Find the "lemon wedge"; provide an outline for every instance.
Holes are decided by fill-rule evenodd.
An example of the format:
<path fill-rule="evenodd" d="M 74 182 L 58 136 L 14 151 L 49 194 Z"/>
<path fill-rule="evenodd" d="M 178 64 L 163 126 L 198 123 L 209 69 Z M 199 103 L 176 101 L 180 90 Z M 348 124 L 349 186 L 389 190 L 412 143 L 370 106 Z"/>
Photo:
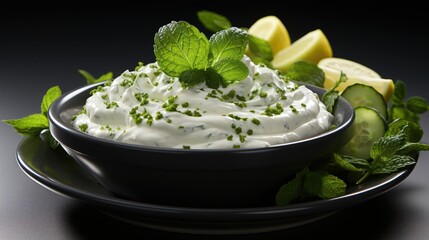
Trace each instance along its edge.
<path fill-rule="evenodd" d="M 289 46 L 291 41 L 289 34 L 285 26 L 281 20 L 278 17 L 271 15 L 260 18 L 248 29 L 248 33 L 254 36 L 262 39 L 267 41 L 270 45 L 274 54 L 285 48 Z M 250 51 L 248 48 L 246 51 Z"/>
<path fill-rule="evenodd" d="M 284 72 L 294 63 L 302 60 L 318 64 L 320 60 L 325 58 L 332 57 L 332 49 L 330 44 L 327 38 L 324 33 L 320 29 L 316 29 L 306 34 L 299 39 L 294 42 L 288 47 L 285 48 L 273 56 L 272 66 L 282 72 Z"/>
<path fill-rule="evenodd" d="M 323 59 L 318 63 L 318 67 L 324 71 L 325 75 L 324 88 L 328 90 L 332 88 L 337 80 L 340 78 L 341 70 L 348 78 L 346 82 L 340 84 L 337 88 L 338 91 L 341 92 L 348 86 L 352 85 L 356 83 L 360 83 L 374 87 L 382 95 L 387 102 L 391 97 L 395 87 L 393 79 L 387 79 L 383 78 L 376 72 L 370 68 L 361 64 L 347 59 L 330 57 Z"/>

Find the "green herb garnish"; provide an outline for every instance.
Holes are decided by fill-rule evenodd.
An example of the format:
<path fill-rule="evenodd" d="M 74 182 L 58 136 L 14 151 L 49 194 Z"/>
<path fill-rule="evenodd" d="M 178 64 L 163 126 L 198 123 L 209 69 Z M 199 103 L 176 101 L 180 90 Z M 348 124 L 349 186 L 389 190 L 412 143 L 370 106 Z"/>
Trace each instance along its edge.
<path fill-rule="evenodd" d="M 203 25 L 204 27 L 213 32 L 216 32 L 227 29 L 231 27 L 232 27 L 230 20 L 224 16 L 215 12 L 206 10 L 202 10 L 197 12 L 197 16 L 200 21 Z"/>
<path fill-rule="evenodd" d="M 31 114 L 22 118 L 17 119 L 1 120 L 5 123 L 10 125 L 20 134 L 26 136 L 37 136 L 41 134 L 41 132 L 49 128 L 49 123 L 47 115 L 48 114 L 48 110 L 50 106 L 57 98 L 61 96 L 62 92 L 59 86 L 53 86 L 47 90 L 43 97 L 40 108 L 40 113 Z M 58 147 L 58 142 L 54 141 L 52 135 L 48 134 L 49 144 L 54 148 Z"/>
<path fill-rule="evenodd" d="M 191 87 L 204 81 L 208 87 L 216 89 L 220 86 L 226 86 L 233 82 L 243 80 L 248 74 L 248 70 L 245 64 L 241 62 L 247 42 L 247 33 L 239 28 L 233 27 L 217 32 L 211 36 L 210 40 L 194 26 L 184 21 L 174 22 L 161 27 L 155 35 L 155 42 L 154 51 L 158 64 L 166 74 L 172 77 L 177 77 L 184 87 Z"/>
<path fill-rule="evenodd" d="M 81 69 L 79 69 L 78 72 L 86 79 L 87 83 L 88 84 L 92 84 L 104 81 L 112 80 L 113 76 L 113 72 L 110 72 L 103 74 L 97 78 L 96 79 L 93 75 L 86 71 Z"/>

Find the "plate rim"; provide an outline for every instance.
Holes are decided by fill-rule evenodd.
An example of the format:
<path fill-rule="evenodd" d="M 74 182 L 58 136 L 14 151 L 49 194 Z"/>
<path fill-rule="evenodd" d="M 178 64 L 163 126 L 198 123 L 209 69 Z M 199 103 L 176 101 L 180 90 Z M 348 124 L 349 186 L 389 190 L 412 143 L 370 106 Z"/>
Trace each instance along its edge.
<path fill-rule="evenodd" d="M 242 208 L 211 208 L 171 206 L 127 200 L 113 195 L 109 196 L 96 193 L 73 187 L 64 183 L 53 177 L 36 171 L 37 169 L 27 164 L 23 158 L 21 152 L 25 142 L 32 137 L 24 137 L 20 142 L 16 150 L 16 156 L 17 162 L 22 171 L 35 182 L 47 189 L 63 196 L 77 200 L 108 211 L 118 212 L 146 217 L 153 217 L 172 220 L 199 221 L 212 222 L 222 221 L 231 223 L 245 221 L 250 222 L 254 221 L 281 220 L 286 218 L 290 218 L 312 216 L 336 212 L 374 198 L 392 189 L 408 177 L 413 170 L 416 163 L 399 172 L 384 176 L 385 180 L 371 187 L 362 187 L 337 198 L 315 200 L 301 203 L 296 203 L 285 206 L 250 207 Z M 110 192 L 101 185 L 96 184 L 107 192 Z M 354 203 L 348 201 L 353 199 Z M 70 157 L 69 161 L 74 161 Z"/>

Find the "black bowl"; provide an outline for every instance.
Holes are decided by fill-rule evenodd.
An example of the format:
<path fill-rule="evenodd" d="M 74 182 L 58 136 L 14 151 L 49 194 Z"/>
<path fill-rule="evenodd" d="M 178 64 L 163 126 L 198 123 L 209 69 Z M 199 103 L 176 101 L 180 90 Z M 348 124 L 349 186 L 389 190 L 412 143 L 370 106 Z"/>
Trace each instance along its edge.
<path fill-rule="evenodd" d="M 81 110 L 91 90 L 104 83 L 100 83 L 86 86 L 64 94 L 51 105 L 49 112 L 50 130 L 53 136 L 70 156 L 78 162 L 91 175 L 106 188 L 119 196 L 128 199 L 151 203 L 175 206 L 206 207 L 253 207 L 274 205 L 276 193 L 280 186 L 292 178 L 300 170 L 307 166 L 323 160 L 331 153 L 350 140 L 353 131 L 351 127 L 354 119 L 354 109 L 344 98 L 340 97 L 334 114 L 337 127 L 323 134 L 300 141 L 282 144 L 264 148 L 240 149 L 178 149 L 144 146 L 117 142 L 92 136 L 74 129 L 71 123 L 71 117 Z M 321 96 L 326 90 L 310 85 L 306 86 Z"/>

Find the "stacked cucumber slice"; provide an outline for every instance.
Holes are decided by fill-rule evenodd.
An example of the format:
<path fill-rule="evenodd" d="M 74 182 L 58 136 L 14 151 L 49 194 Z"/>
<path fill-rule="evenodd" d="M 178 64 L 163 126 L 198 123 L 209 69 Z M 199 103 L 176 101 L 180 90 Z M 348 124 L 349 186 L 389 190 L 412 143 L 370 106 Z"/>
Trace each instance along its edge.
<path fill-rule="evenodd" d="M 355 109 L 355 119 L 354 124 L 355 130 L 354 137 L 340 149 L 340 153 L 358 158 L 366 159 L 370 159 L 370 150 L 373 143 L 383 136 L 388 127 L 387 122 L 388 113 L 387 108 L 387 104 L 382 95 L 372 87 L 364 84 L 357 83 L 347 87 L 342 93 L 341 96 L 345 98 Z"/>

